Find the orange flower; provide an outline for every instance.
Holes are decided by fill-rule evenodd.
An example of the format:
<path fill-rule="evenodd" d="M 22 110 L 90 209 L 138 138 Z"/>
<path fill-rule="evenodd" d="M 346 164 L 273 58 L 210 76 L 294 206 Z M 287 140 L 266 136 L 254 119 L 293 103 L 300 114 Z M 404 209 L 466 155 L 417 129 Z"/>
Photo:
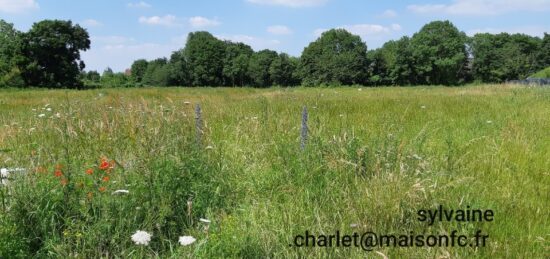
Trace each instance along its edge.
<path fill-rule="evenodd" d="M 110 178 L 109 176 L 105 176 L 105 178 L 104 176 L 102 180 L 105 182 L 107 182 L 111 179 Z"/>
<path fill-rule="evenodd" d="M 66 186 L 68 184 L 68 180 L 64 178 L 60 181 L 62 186 Z"/>
<path fill-rule="evenodd" d="M 104 192 L 106 189 L 106 187 L 100 187 L 99 190 L 100 192 Z"/>
<path fill-rule="evenodd" d="M 60 169 L 56 169 L 54 173 L 55 177 L 59 177 L 63 176 L 63 174 L 61 170 Z"/>
<path fill-rule="evenodd" d="M 93 169 L 90 168 L 86 170 L 86 174 L 88 175 L 92 175 L 93 173 Z"/>
<path fill-rule="evenodd" d="M 100 162 L 99 169 L 101 170 L 105 170 L 109 169 L 110 165 L 109 162 L 105 161 L 107 160 L 102 159 L 101 164 Z"/>

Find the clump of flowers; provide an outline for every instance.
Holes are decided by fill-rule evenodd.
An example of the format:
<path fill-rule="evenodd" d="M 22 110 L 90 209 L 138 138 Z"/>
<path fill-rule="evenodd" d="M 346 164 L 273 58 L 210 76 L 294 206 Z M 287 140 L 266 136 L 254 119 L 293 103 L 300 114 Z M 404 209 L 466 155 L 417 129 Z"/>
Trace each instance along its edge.
<path fill-rule="evenodd" d="M 92 167 L 85 170 L 85 174 L 93 177 L 94 189 L 101 193 L 105 192 L 108 189 L 105 185 L 109 183 L 111 179 L 110 173 L 114 170 L 116 163 L 114 160 L 109 160 L 105 157 L 101 157 L 97 166 Z M 89 192 L 86 197 L 90 200 L 93 196 L 93 192 Z"/>
<path fill-rule="evenodd" d="M 132 241 L 137 245 L 142 245 L 147 246 L 151 240 L 152 235 L 149 232 L 139 230 L 131 236 Z"/>

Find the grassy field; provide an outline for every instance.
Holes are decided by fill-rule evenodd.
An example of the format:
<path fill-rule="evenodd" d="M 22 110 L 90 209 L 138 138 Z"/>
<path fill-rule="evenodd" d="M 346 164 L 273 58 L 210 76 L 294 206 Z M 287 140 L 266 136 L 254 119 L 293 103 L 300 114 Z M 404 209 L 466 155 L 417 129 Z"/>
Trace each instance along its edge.
<path fill-rule="evenodd" d="M 0 257 L 134 257 L 263 258 L 332 257 L 361 258 L 549 258 L 550 251 L 550 88 L 530 88 L 502 85 L 484 85 L 461 87 L 365 88 L 305 88 L 285 89 L 161 88 L 76 91 L 0 90 L 0 167 L 25 168 L 27 172 L 11 173 L 9 187 L 1 187 L 0 240 Z M 370 253 L 358 248 L 308 248 L 291 246 L 295 236 L 308 232 L 329 235 L 337 230 L 348 234 L 370 231 L 382 234 L 446 234 L 454 231 L 472 237 L 478 229 L 489 235 L 487 247 L 374 247 Z M 494 210 L 494 222 L 436 222 L 432 226 L 416 218 L 419 209 L 436 209 L 440 204 L 449 209 L 477 208 Z M 305 105 L 309 112 L 309 135 L 304 150 L 300 148 L 302 109 Z M 148 246 L 135 245 L 130 238 L 139 229 L 153 234 Z M 203 133 L 196 134 L 195 104 L 201 104 Z M 191 235 L 198 240 L 190 246 L 178 245 L 178 236 Z M 128 194 L 112 194 L 117 190 L 129 190 Z M 200 222 L 200 218 L 210 219 L 211 223 Z"/>

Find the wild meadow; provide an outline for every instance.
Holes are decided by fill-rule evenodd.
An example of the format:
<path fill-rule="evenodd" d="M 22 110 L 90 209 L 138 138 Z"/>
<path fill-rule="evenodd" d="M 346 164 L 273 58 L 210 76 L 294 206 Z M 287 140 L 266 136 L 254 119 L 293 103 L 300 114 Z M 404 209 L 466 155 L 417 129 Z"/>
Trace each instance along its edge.
<path fill-rule="evenodd" d="M 0 90 L 0 168 L 21 169 L 10 174 L 0 187 L 0 257 L 5 258 L 112 258 L 299 258 L 303 257 L 326 258 L 550 258 L 550 88 L 503 85 L 478 85 L 462 87 L 366 88 L 162 88 L 74 90 Z M 294 236 L 305 233 L 330 234 L 337 230 L 347 233 L 371 231 L 384 234 L 444 234 L 456 230 L 461 234 L 472 235 L 479 229 L 490 236 L 486 247 L 415 247 L 409 248 L 375 247 L 370 253 L 357 248 L 292 247 Z M 494 210 L 493 222 L 436 222 L 431 226 L 416 219 L 419 209 L 435 209 L 439 204 L 451 209 L 477 208 Z M 303 106 L 308 109 L 307 136 L 301 149 Z M 132 236 L 143 230 L 151 237 L 138 242 Z M 199 103 L 202 115 L 198 119 L 195 110 Z"/>

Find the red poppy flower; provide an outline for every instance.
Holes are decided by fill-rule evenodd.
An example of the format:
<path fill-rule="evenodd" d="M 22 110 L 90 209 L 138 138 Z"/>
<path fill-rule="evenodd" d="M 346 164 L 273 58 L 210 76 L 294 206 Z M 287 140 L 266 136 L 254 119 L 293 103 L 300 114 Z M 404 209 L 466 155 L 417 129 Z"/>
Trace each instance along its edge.
<path fill-rule="evenodd" d="M 57 169 L 54 173 L 55 177 L 59 177 L 63 176 L 63 174 L 61 170 Z"/>
<path fill-rule="evenodd" d="M 102 180 L 105 182 L 107 182 L 111 179 L 110 178 L 109 176 L 105 176 L 105 178 L 104 176 Z"/>
<path fill-rule="evenodd" d="M 93 173 L 93 169 L 90 168 L 86 170 L 86 174 L 88 175 L 92 175 Z"/>
<path fill-rule="evenodd" d="M 100 192 L 104 192 L 106 189 L 106 187 L 100 187 L 99 190 Z"/>
<path fill-rule="evenodd" d="M 100 162 L 99 169 L 102 170 L 106 170 L 110 168 L 110 166 L 109 162 L 106 162 L 108 161 L 102 159 L 101 164 Z"/>

